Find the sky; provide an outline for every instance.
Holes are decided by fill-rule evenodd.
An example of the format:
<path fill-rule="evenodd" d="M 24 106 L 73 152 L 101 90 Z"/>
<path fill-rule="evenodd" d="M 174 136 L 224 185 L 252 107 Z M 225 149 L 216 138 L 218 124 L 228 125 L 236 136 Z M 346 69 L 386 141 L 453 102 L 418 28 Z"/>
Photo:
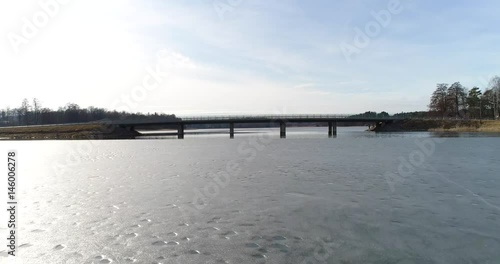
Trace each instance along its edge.
<path fill-rule="evenodd" d="M 437 83 L 451 83 L 459 81 L 467 87 L 479 86 L 484 89 L 489 78 L 500 73 L 500 21 L 498 1 L 432 0 L 318 0 L 314 1 L 286 0 L 163 0 L 48 0 L 32 1 L 0 0 L 0 108 L 19 106 L 23 98 L 38 98 L 44 107 L 56 108 L 70 102 L 86 107 L 91 106 L 135 112 L 157 112 L 181 115 L 242 114 L 347 114 L 372 111 L 393 113 L 426 110 L 430 96 Z"/>

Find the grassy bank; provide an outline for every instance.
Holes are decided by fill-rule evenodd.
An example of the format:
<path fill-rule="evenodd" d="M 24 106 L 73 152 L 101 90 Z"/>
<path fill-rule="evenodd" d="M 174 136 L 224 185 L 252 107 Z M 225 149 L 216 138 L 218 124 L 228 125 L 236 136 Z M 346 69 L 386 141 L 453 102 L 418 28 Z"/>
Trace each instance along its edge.
<path fill-rule="evenodd" d="M 134 131 L 131 131 L 118 127 L 95 123 L 89 123 L 87 124 L 57 125 L 43 126 L 27 126 L 0 128 L 0 139 L 22 140 L 39 139 L 126 139 L 133 138 L 140 134 Z"/>
<path fill-rule="evenodd" d="M 430 129 L 430 131 L 443 131 L 466 132 L 500 132 L 500 121 L 496 120 L 485 120 L 481 121 L 474 121 L 464 122 L 454 125 L 456 126 L 450 125 L 448 125 L 444 127 L 441 127 Z"/>
<path fill-rule="evenodd" d="M 387 132 L 424 131 L 447 132 L 496 132 L 500 133 L 500 120 L 406 120 L 402 121 L 399 121 L 379 127 L 374 130 L 380 132 Z"/>

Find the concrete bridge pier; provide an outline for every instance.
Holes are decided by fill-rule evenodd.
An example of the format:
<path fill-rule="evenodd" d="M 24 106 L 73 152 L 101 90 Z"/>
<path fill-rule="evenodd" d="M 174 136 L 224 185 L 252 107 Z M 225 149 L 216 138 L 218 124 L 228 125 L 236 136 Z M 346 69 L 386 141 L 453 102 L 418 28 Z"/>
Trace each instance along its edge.
<path fill-rule="evenodd" d="M 286 123 L 284 121 L 280 121 L 280 138 L 286 138 Z"/>
<path fill-rule="evenodd" d="M 185 125 L 183 124 L 179 124 L 178 127 L 178 139 L 184 139 L 184 133 Z"/>
<path fill-rule="evenodd" d="M 328 125 L 329 129 L 328 132 L 329 138 L 332 138 L 337 136 L 337 122 L 330 121 L 329 123 L 328 121 Z"/>
<path fill-rule="evenodd" d="M 230 138 L 233 139 L 234 139 L 234 123 L 230 123 L 229 125 L 230 131 Z"/>

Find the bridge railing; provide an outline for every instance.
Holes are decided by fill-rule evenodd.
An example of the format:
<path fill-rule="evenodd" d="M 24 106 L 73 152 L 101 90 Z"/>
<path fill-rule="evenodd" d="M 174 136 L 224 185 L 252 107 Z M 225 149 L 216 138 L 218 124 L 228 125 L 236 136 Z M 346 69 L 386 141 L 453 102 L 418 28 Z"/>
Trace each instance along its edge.
<path fill-rule="evenodd" d="M 375 120 L 386 119 L 402 119 L 404 118 L 392 117 L 378 117 L 357 115 L 347 114 L 312 114 L 308 115 L 240 115 L 202 116 L 177 116 L 185 121 L 202 120 L 230 120 L 237 119 L 242 120 L 269 119 L 276 120 L 299 119 L 348 119 L 371 119 Z"/>

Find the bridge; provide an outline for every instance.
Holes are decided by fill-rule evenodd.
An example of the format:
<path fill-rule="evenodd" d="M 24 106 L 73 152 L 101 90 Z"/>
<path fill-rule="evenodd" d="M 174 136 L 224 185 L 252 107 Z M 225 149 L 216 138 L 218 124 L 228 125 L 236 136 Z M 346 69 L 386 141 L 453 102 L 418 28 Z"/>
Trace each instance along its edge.
<path fill-rule="evenodd" d="M 187 125 L 220 124 L 228 124 L 230 139 L 234 138 L 235 130 L 235 124 L 254 124 L 258 123 L 279 124 L 281 138 L 286 138 L 286 132 L 287 124 L 292 123 L 323 123 L 328 124 L 328 136 L 333 137 L 337 135 L 337 122 L 359 122 L 368 123 L 376 125 L 382 125 L 386 123 L 390 123 L 396 120 L 402 120 L 405 118 L 391 117 L 368 117 L 349 115 L 252 115 L 244 115 L 238 116 L 234 115 L 232 116 L 188 116 L 180 117 L 176 120 L 159 121 L 151 122 L 114 122 L 115 125 L 132 130 L 139 128 L 168 127 L 177 129 L 177 135 L 179 139 L 183 139 L 185 134 L 185 129 Z"/>

